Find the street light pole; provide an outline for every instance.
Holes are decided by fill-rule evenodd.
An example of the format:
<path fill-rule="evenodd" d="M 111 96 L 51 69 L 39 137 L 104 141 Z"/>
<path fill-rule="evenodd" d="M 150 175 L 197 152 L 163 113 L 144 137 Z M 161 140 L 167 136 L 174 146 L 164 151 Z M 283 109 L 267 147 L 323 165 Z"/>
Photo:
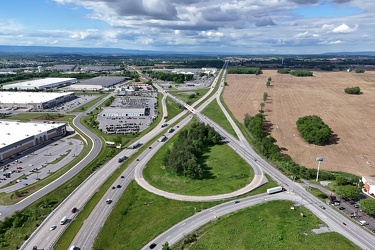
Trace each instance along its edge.
<path fill-rule="evenodd" d="M 316 161 L 318 161 L 318 167 L 317 171 L 316 182 L 318 182 L 319 174 L 320 166 L 320 162 L 324 161 L 323 160 L 323 158 L 322 157 L 318 157 L 317 156 Z"/>

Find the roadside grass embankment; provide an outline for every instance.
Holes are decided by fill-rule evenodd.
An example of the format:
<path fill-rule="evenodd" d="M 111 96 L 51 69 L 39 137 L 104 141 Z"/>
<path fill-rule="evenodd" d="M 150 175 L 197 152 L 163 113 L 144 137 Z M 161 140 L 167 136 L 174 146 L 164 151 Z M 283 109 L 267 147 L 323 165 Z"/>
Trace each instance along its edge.
<path fill-rule="evenodd" d="M 343 236 L 334 232 L 329 232 L 317 234 L 311 230 L 317 229 L 324 225 L 319 219 L 306 208 L 299 206 L 295 207 L 295 211 L 289 208 L 294 204 L 290 201 L 271 201 L 237 211 L 237 212 L 220 217 L 216 220 L 210 222 L 186 237 L 178 243 L 174 245 L 171 249 L 189 249 L 193 250 L 204 249 L 216 249 L 220 250 L 233 249 L 294 249 L 298 250 L 311 249 L 346 249 L 350 250 L 359 248 Z M 299 214 L 303 213 L 304 217 Z"/>

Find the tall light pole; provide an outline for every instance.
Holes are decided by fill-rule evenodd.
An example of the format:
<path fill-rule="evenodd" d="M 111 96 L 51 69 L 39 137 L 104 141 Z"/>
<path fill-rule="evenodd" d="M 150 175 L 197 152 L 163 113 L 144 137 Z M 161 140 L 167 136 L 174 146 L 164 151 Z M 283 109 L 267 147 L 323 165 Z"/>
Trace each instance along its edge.
<path fill-rule="evenodd" d="M 318 163 L 318 167 L 317 171 L 316 182 L 318 182 L 319 174 L 320 166 L 320 162 L 324 161 L 323 160 L 323 158 L 321 157 L 317 157 L 316 160 Z"/>

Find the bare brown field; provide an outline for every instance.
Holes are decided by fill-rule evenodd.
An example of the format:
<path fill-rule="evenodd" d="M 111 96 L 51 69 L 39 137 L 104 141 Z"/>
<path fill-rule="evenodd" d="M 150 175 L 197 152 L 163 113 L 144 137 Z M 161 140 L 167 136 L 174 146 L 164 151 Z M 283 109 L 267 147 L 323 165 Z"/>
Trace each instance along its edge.
<path fill-rule="evenodd" d="M 256 114 L 260 108 L 260 104 L 263 100 L 263 93 L 267 92 L 269 96 L 264 108 L 267 122 L 268 120 L 272 125 L 271 135 L 278 140 L 277 144 L 298 163 L 309 168 L 317 168 L 316 157 L 323 157 L 324 161 L 320 165 L 321 169 L 346 172 L 358 175 L 375 175 L 375 71 L 367 71 L 361 74 L 350 72 L 326 72 L 314 71 L 314 77 L 295 77 L 291 75 L 279 75 L 276 70 L 264 70 L 262 75 L 227 75 L 226 81 L 228 85 L 225 89 L 223 97 L 229 108 L 237 119 L 243 123 L 244 114 L 248 113 L 252 115 Z M 308 115 L 316 115 L 321 117 L 326 124 L 331 128 L 338 138 L 337 142 L 326 146 L 316 146 L 305 142 L 296 129 L 296 120 L 300 117 Z M 344 93 L 344 88 L 359 86 L 363 95 L 349 95 Z M 269 75 L 272 79 L 272 86 L 267 89 L 266 84 Z"/>

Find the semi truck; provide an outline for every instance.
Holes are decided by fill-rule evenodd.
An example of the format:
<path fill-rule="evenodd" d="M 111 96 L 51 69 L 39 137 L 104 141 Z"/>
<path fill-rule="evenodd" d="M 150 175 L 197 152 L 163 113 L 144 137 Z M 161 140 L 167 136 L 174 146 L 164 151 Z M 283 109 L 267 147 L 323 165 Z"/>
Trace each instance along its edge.
<path fill-rule="evenodd" d="M 136 142 L 132 144 L 129 148 L 131 149 L 135 149 L 136 148 L 140 145 L 140 141 L 136 141 Z"/>
<path fill-rule="evenodd" d="M 272 194 L 284 191 L 284 188 L 281 186 L 276 187 L 267 189 L 267 193 L 270 194 Z"/>
<path fill-rule="evenodd" d="M 118 161 L 120 163 L 124 162 L 128 157 L 127 156 L 123 156 L 119 158 Z"/>

